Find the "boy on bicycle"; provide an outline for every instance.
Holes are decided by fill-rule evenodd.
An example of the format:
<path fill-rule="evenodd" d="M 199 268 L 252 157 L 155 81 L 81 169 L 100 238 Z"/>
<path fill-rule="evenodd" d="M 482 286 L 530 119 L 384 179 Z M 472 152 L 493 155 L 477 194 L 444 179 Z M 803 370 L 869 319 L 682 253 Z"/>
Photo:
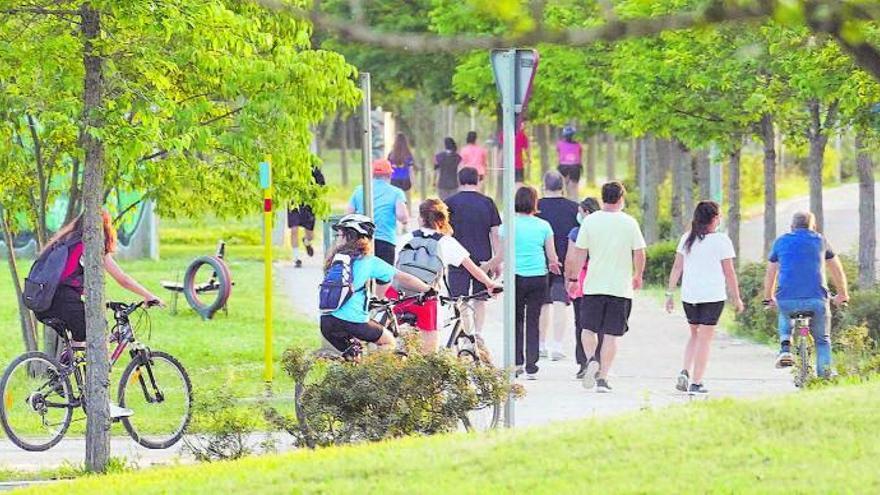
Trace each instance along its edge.
<path fill-rule="evenodd" d="M 376 294 L 384 294 L 389 284 L 393 281 L 407 288 L 421 293 L 428 292 L 431 287 L 412 275 L 400 272 L 383 260 L 373 255 L 372 242 L 376 227 L 370 218 L 359 214 L 345 215 L 333 228 L 337 236 L 336 243 L 329 254 L 325 264 L 325 280 L 322 284 L 321 305 L 325 313 L 321 316 L 320 325 L 322 336 L 342 354 L 350 353 L 355 343 L 354 339 L 392 348 L 396 345 L 396 339 L 389 331 L 369 318 L 367 290 L 370 280 L 377 280 Z M 334 303 L 325 302 L 325 287 L 337 288 L 341 285 L 349 286 L 350 290 Z M 344 270 L 349 272 L 345 280 L 328 281 L 329 275 L 335 267 L 339 267 L 345 262 Z M 333 310 L 324 307 L 328 304 L 334 304 Z"/>

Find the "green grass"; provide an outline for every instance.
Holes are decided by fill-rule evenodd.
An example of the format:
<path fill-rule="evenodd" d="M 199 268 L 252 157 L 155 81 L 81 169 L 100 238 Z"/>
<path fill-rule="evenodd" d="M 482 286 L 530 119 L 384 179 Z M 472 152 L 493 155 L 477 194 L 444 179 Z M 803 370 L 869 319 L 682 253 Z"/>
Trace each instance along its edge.
<path fill-rule="evenodd" d="M 235 283 L 229 303 L 229 314 L 218 313 L 212 321 L 203 321 L 190 309 L 183 297 L 179 298 L 177 315 L 172 316 L 169 309 L 149 311 L 153 328 L 149 335 L 145 329 L 136 329 L 137 334 L 151 348 L 168 352 L 180 360 L 190 374 L 196 399 L 222 387 L 230 390 L 233 396 L 243 398 L 260 396 L 264 392 L 263 373 L 264 332 L 263 285 L 262 246 L 232 245 L 227 248 L 227 259 Z M 290 395 L 292 386 L 279 367 L 281 353 L 290 345 L 314 345 L 317 341 L 316 325 L 296 316 L 291 302 L 276 281 L 273 302 L 273 342 L 276 394 Z M 180 279 L 188 263 L 196 256 L 213 253 L 215 245 L 194 243 L 190 245 L 178 244 L 164 245 L 161 250 L 162 260 L 158 262 L 148 261 L 120 262 L 126 271 L 170 304 L 171 294 L 160 287 L 160 281 Z M 16 355 L 23 352 L 17 313 L 11 281 L 7 274 L 0 277 L 0 294 L 6 295 L 0 299 L 0 324 L 5 336 L 0 342 L 0 367 L 4 368 Z M 107 286 L 108 300 L 134 301 L 136 297 L 120 288 L 108 278 Z M 117 384 L 121 373 L 129 359 L 124 354 L 111 374 L 111 397 L 115 398 Z M 84 421 L 74 421 L 69 434 L 75 436 L 84 434 Z M 114 425 L 113 435 L 126 435 L 121 426 Z M 30 260 L 21 260 L 24 270 L 30 265 Z M 284 253 L 276 250 L 276 260 Z M 193 228 L 198 235 L 206 235 Z M 83 416 L 79 411 L 75 418 Z"/>
<path fill-rule="evenodd" d="M 525 430 L 478 436 L 456 435 L 405 439 L 369 445 L 299 452 L 205 465 L 163 468 L 135 473 L 85 478 L 57 487 L 67 493 L 187 493 L 196 494 L 241 493 L 584 493 L 593 491 L 605 493 L 874 493 L 880 490 L 880 474 L 875 465 L 880 452 L 880 382 L 798 393 L 759 401 L 710 400 L 654 411 L 645 411 L 611 419 L 584 420 Z"/>

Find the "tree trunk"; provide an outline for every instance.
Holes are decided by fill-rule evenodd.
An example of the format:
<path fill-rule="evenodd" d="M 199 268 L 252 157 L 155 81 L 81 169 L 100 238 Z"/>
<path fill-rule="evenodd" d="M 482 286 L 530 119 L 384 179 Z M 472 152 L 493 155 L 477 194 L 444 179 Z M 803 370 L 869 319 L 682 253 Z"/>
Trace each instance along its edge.
<path fill-rule="evenodd" d="M 820 112 L 820 103 L 814 99 L 807 104 L 810 114 L 810 124 L 807 134 L 809 145 L 808 167 L 809 171 L 810 195 L 810 209 L 816 218 L 816 226 L 818 231 L 823 231 L 824 223 L 823 192 L 823 179 L 822 174 L 824 162 L 824 153 L 828 139 L 828 132 L 836 119 L 837 105 L 836 101 L 830 104 L 827 110 L 827 114 L 823 123 Z"/>
<path fill-rule="evenodd" d="M 35 323 L 32 314 L 23 304 L 21 280 L 19 275 L 13 242 L 13 237 L 4 207 L 0 204 L 0 228 L 2 228 L 3 239 L 7 247 L 7 258 L 8 266 L 13 283 L 20 320 L 23 341 L 24 351 L 34 351 L 38 350 Z"/>
<path fill-rule="evenodd" d="M 683 210 L 682 214 L 683 220 L 683 232 L 688 230 L 691 218 L 695 207 L 694 196 L 694 166 L 695 158 L 693 154 L 688 150 L 683 149 L 680 157 L 682 170 L 682 196 Z"/>
<path fill-rule="evenodd" d="M 776 170 L 777 166 L 775 145 L 776 141 L 773 118 L 771 114 L 763 114 L 760 124 L 760 132 L 763 144 L 764 188 L 763 250 L 762 254 L 766 257 L 770 251 L 777 235 L 776 217 L 777 213 L 776 208 L 777 199 L 776 194 Z"/>
<path fill-rule="evenodd" d="M 68 204 L 64 222 L 65 225 L 74 220 L 79 213 L 80 210 L 81 196 L 82 191 L 80 186 L 81 182 L 80 171 L 80 161 L 78 157 L 74 157 L 72 160 L 71 177 L 71 185 L 68 192 Z"/>
<path fill-rule="evenodd" d="M 605 158 L 606 164 L 606 182 L 611 181 L 615 179 L 616 149 L 615 137 L 611 133 L 607 133 L 605 137 L 606 147 L 606 154 Z"/>
<path fill-rule="evenodd" d="M 628 140 L 627 159 L 627 169 L 632 171 L 629 177 L 633 178 L 638 183 L 638 141 L 635 137 Z"/>
<path fill-rule="evenodd" d="M 645 148 L 645 154 L 646 162 L 644 167 L 645 179 L 645 187 L 642 192 L 643 196 L 643 224 L 645 240 L 649 244 L 655 243 L 659 237 L 659 227 L 658 222 L 659 218 L 658 177 L 659 173 L 658 160 L 658 140 L 652 137 L 646 137 L 642 144 Z"/>
<path fill-rule="evenodd" d="M 728 214 L 727 212 L 728 233 L 736 253 L 740 251 L 740 229 L 741 211 L 740 207 L 741 193 L 740 183 L 741 167 L 741 149 L 738 145 L 736 150 L 729 155 L 728 180 Z M 738 257 L 736 257 L 733 262 L 737 264 Z"/>
<path fill-rule="evenodd" d="M 550 169 L 550 156 L 548 138 L 548 126 L 544 124 L 535 126 L 536 138 L 539 149 L 539 157 L 541 164 L 540 166 L 542 179 L 544 174 Z"/>
<path fill-rule="evenodd" d="M 685 168 L 690 165 L 685 162 L 686 153 L 681 143 L 676 141 L 675 145 L 672 149 L 672 183 L 671 206 L 672 234 L 676 239 L 680 237 L 684 231 L 683 207 L 682 207 L 685 184 Z"/>
<path fill-rule="evenodd" d="M 699 194 L 698 200 L 707 200 L 711 199 L 710 163 L 708 150 L 699 150 L 696 155 L 696 177 Z"/>
<path fill-rule="evenodd" d="M 595 186 L 596 182 L 596 167 L 598 144 L 598 136 L 595 133 L 588 138 L 588 147 L 586 169 L 586 182 L 589 187 Z"/>
<path fill-rule="evenodd" d="M 84 75 L 82 144 L 85 157 L 84 182 L 84 259 L 85 285 L 84 289 L 87 332 L 87 358 L 85 398 L 87 411 L 85 464 L 87 470 L 94 472 L 105 472 L 110 452 L 110 430 L 108 386 L 109 380 L 109 365 L 107 349 L 107 324 L 103 308 L 104 298 L 104 235 L 101 217 L 102 195 L 104 188 L 104 145 L 93 130 L 100 130 L 103 124 L 100 115 L 103 94 L 103 58 L 94 45 L 100 36 L 100 13 L 87 2 L 81 8 Z"/>
<path fill-rule="evenodd" d="M 875 191 L 875 182 L 873 166 L 873 161 L 865 144 L 864 137 L 860 131 L 855 138 L 859 184 L 859 265 L 858 282 L 860 288 L 865 289 L 875 286 L 876 281 L 875 261 L 876 251 Z"/>
<path fill-rule="evenodd" d="M 633 170 L 632 177 L 634 178 L 634 182 L 639 189 L 640 198 L 644 199 L 644 194 L 642 190 L 644 189 L 644 179 L 642 176 L 643 168 L 642 164 L 643 158 L 643 154 L 644 136 L 633 140 L 631 144 L 633 151 Z"/>

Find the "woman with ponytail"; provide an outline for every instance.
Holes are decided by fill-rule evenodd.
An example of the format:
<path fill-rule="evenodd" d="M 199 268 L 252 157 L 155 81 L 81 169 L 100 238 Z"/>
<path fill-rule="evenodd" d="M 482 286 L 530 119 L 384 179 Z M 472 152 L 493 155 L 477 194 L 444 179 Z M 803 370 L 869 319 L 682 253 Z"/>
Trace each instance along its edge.
<path fill-rule="evenodd" d="M 437 248 L 436 253 L 444 268 L 441 278 L 445 280 L 447 267 L 459 267 L 464 269 L 477 281 L 483 284 L 491 292 L 501 287 L 490 278 L 472 259 L 467 249 L 454 237 L 447 206 L 441 199 L 426 199 L 419 207 L 421 228 L 403 237 L 398 247 L 403 251 L 417 237 L 424 239 L 435 239 Z M 436 298 L 431 298 L 420 304 L 416 302 L 403 303 L 395 307 L 395 313 L 411 313 L 416 316 L 416 326 L 420 331 L 423 352 L 428 353 L 436 351 L 438 344 L 438 310 Z M 389 297 L 393 298 L 397 296 L 397 292 L 390 288 Z M 433 287 L 439 291 L 440 287 Z"/>
<path fill-rule="evenodd" d="M 674 306 L 673 293 L 681 277 L 682 284 L 681 299 L 690 330 L 690 338 L 685 349 L 683 367 L 677 379 L 676 389 L 693 395 L 708 393 L 703 384 L 703 377 L 706 369 L 715 328 L 729 294 L 737 312 L 744 310 L 733 261 L 736 255 L 731 241 L 727 235 L 716 231 L 721 221 L 719 205 L 712 201 L 701 201 L 695 208 L 691 228 L 680 240 L 668 282 L 666 309 L 670 313 Z"/>

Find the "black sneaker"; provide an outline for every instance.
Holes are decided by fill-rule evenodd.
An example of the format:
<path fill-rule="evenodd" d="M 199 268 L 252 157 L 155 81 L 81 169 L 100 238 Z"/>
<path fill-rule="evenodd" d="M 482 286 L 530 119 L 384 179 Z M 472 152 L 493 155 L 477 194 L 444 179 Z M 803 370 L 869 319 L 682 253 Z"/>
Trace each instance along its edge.
<path fill-rule="evenodd" d="M 302 261 L 298 259 L 295 262 L 295 268 L 301 268 L 302 266 Z"/>
<path fill-rule="evenodd" d="M 682 370 L 677 378 L 676 385 L 676 389 L 682 392 L 687 392 L 689 384 L 689 375 L 687 370 Z"/>
<path fill-rule="evenodd" d="M 306 244 L 305 246 L 305 250 L 307 254 L 309 257 L 313 257 L 314 255 L 314 249 L 312 245 L 310 244 Z"/>
<path fill-rule="evenodd" d="M 574 377 L 578 380 L 582 380 L 586 372 L 587 366 L 586 368 L 586 363 L 582 363 L 579 368 L 579 370 Z"/>
<path fill-rule="evenodd" d="M 596 393 L 608 393 L 612 392 L 612 389 L 608 383 L 606 379 L 597 378 L 595 388 Z"/>
<path fill-rule="evenodd" d="M 709 391 L 705 388 L 703 384 L 692 383 L 688 390 L 688 395 L 703 395 L 708 394 Z"/>

